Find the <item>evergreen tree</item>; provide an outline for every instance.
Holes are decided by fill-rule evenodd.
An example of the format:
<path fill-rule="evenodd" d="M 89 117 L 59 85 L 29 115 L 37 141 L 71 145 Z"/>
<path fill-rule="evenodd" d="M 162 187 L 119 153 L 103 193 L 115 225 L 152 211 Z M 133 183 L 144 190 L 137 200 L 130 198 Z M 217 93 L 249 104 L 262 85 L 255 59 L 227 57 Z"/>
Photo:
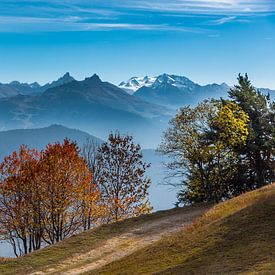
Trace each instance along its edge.
<path fill-rule="evenodd" d="M 274 166 L 275 144 L 275 113 L 274 102 L 271 103 L 269 96 L 263 94 L 253 87 L 247 75 L 243 76 L 239 75 L 238 80 L 239 84 L 229 91 L 229 95 L 230 99 L 241 107 L 249 116 L 249 134 L 245 145 L 235 149 L 239 156 L 239 170 L 243 172 L 237 174 L 240 175 L 235 179 L 236 184 L 243 185 L 250 189 L 259 188 L 274 181 Z"/>

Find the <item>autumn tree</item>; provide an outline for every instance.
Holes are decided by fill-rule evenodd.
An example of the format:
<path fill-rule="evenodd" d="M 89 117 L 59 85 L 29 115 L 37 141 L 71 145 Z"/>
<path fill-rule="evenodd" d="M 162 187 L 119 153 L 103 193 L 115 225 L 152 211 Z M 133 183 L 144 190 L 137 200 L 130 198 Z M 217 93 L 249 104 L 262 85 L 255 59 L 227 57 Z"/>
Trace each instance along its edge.
<path fill-rule="evenodd" d="M 214 116 L 209 122 L 216 131 L 217 135 L 217 142 L 221 143 L 224 147 L 228 147 L 232 148 L 241 147 L 245 145 L 247 141 L 249 133 L 249 128 L 248 124 L 250 121 L 249 115 L 239 106 L 233 102 L 226 102 L 220 106 L 218 112 Z"/>
<path fill-rule="evenodd" d="M 42 218 L 41 203 L 41 194 L 39 188 L 36 183 L 35 178 L 39 158 L 39 154 L 36 150 L 32 150 L 25 146 L 21 146 L 18 152 L 14 152 L 9 156 L 4 159 L 0 166 L 1 181 L 0 184 L 0 217 L 1 235 L 12 244 L 15 255 L 17 256 L 31 252 L 40 248 L 42 243 L 43 229 L 40 222 Z"/>
<path fill-rule="evenodd" d="M 91 174 L 87 167 L 84 159 L 80 156 L 80 152 L 76 144 L 66 139 L 63 144 L 57 143 L 48 145 L 42 153 L 39 170 L 40 172 L 39 182 L 41 187 L 41 192 L 43 196 L 43 206 L 47 213 L 43 220 L 44 232 L 44 241 L 49 244 L 53 244 L 60 241 L 69 236 L 79 231 L 82 224 L 83 215 L 88 214 L 85 210 L 88 204 L 94 203 L 94 199 L 99 198 L 99 191 L 95 186 L 91 187 Z"/>
<path fill-rule="evenodd" d="M 107 142 L 102 144 L 99 149 L 99 154 L 97 160 L 100 170 L 98 176 L 98 181 L 104 202 L 108 207 L 108 221 L 116 221 L 150 212 L 151 208 L 148 201 L 148 189 L 150 185 L 150 179 L 146 178 L 145 175 L 146 170 L 150 165 L 144 162 L 140 146 L 134 144 L 132 136 L 123 136 L 118 133 L 115 134 L 110 134 Z"/>
<path fill-rule="evenodd" d="M 92 220 L 98 217 L 99 205 L 101 201 L 101 194 L 97 184 L 93 183 L 91 171 L 87 167 L 86 162 L 80 155 L 80 151 L 75 143 L 65 139 L 64 143 L 49 144 L 46 148 L 40 152 L 29 149 L 25 146 L 21 146 L 19 152 L 14 152 L 9 156 L 4 159 L 0 166 L 0 233 L 2 238 L 9 241 L 12 245 L 16 256 L 28 253 L 38 249 L 46 244 L 52 244 L 60 241 L 69 236 L 84 229 L 83 221 L 87 221 L 88 217 Z"/>

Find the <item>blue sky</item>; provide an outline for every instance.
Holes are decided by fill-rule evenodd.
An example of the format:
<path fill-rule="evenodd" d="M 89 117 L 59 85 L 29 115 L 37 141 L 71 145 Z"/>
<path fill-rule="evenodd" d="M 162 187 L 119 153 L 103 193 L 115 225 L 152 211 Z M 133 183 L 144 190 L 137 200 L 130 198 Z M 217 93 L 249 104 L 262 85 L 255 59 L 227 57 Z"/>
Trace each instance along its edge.
<path fill-rule="evenodd" d="M 35 80 L 44 83 L 57 78 L 68 70 L 78 80 L 97 72 L 103 80 L 108 80 L 116 84 L 132 76 L 145 75 L 157 75 L 165 72 L 186 76 L 199 83 L 226 82 L 231 85 L 235 83 L 237 74 L 247 72 L 255 85 L 259 87 L 269 87 L 275 89 L 275 1 L 237 0 L 170 0 L 89 0 L 47 0 L 0 0 L 0 83 L 15 80 L 31 82 Z"/>

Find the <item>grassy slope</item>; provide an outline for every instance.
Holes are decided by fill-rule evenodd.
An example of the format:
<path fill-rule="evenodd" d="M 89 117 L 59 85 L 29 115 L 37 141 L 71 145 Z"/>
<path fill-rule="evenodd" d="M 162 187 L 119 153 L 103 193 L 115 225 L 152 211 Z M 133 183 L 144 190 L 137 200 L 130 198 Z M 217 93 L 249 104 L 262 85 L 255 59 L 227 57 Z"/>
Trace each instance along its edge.
<path fill-rule="evenodd" d="M 190 207 L 185 209 L 174 209 L 166 211 L 160 211 L 156 213 L 126 220 L 118 223 L 103 226 L 77 235 L 67 239 L 60 243 L 35 252 L 17 259 L 0 259 L 0 274 L 27 274 L 57 264 L 73 256 L 73 254 L 84 253 L 89 251 L 94 248 L 98 247 L 104 243 L 108 239 L 123 233 L 128 229 L 138 224 L 144 223 L 147 221 L 155 220 L 179 211 L 189 211 Z"/>
<path fill-rule="evenodd" d="M 216 206 L 210 210 L 198 221 L 190 227 L 145 249 L 139 251 L 119 261 L 112 263 L 93 273 L 98 274 L 153 274 L 151 273 L 167 274 L 275 274 L 275 184 L 253 192 L 247 193 L 241 196 Z"/>

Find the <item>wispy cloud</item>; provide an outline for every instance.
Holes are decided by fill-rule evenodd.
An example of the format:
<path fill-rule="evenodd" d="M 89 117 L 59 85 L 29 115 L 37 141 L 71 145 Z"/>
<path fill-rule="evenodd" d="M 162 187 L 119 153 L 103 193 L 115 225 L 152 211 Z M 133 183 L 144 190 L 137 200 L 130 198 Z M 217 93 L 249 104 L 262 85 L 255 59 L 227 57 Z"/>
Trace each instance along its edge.
<path fill-rule="evenodd" d="M 207 25 L 223 25 L 230 22 L 248 22 L 247 17 L 275 12 L 275 2 L 267 0 L 260 1 L 256 0 L 172 0 L 131 0 L 127 1 L 115 0 L 17 0 L 1 0 L 0 5 L 0 31 L 16 31 L 21 30 L 36 31 L 40 29 L 41 31 L 80 30 L 105 30 L 116 29 L 178 31 L 201 32 L 200 27 Z M 210 17 L 207 24 L 205 24 L 205 17 Z M 198 18 L 198 20 L 194 23 L 192 18 Z"/>
<path fill-rule="evenodd" d="M 82 18 L 76 16 L 72 16 L 61 18 L 55 18 L 31 17 L 11 16 L 0 16 L 0 24 L 42 24 L 61 23 L 73 23 L 78 21 Z"/>
<path fill-rule="evenodd" d="M 42 9 L 53 6 L 62 10 L 67 8 L 73 10 L 83 12 L 89 12 L 109 15 L 115 12 L 114 8 L 121 9 L 121 8 L 128 9 L 135 9 L 170 12 L 171 11 L 178 12 L 193 13 L 220 14 L 232 12 L 233 13 L 245 13 L 254 12 L 254 13 L 275 11 L 275 4 L 273 0 L 198 0 L 169 0 L 171 1 L 163 0 L 127 0 L 129 1 L 114 0 L 60 0 L 1 0 L 1 5 L 10 5 L 14 4 L 18 6 L 26 6 L 35 7 L 38 9 Z"/>
<path fill-rule="evenodd" d="M 121 3 L 115 3 L 119 6 L 129 7 L 146 10 L 158 11 L 173 12 L 189 13 L 212 14 L 222 14 L 235 13 L 235 14 L 268 12 L 275 11 L 275 4 L 268 0 L 258 1 L 260 0 L 211 0 L 213 1 L 205 0 L 173 0 L 169 1 L 159 0 L 134 0 Z M 113 1 L 112 0 L 113 4 L 117 1 Z"/>
<path fill-rule="evenodd" d="M 228 17 L 222 17 L 218 19 L 212 20 L 208 22 L 207 21 L 207 25 L 222 25 L 228 23 L 247 23 L 251 22 L 250 20 L 244 17 L 230 16 L 226 16 Z"/>
<path fill-rule="evenodd" d="M 143 24 L 111 23 L 86 23 L 88 24 L 83 24 L 83 30 L 112 30 L 116 29 L 125 30 L 141 30 L 148 31 L 152 30 L 159 31 L 171 31 L 180 32 L 199 33 L 203 33 L 208 31 L 204 29 L 194 28 L 190 28 L 182 26 L 173 26 L 165 24 Z"/>
<path fill-rule="evenodd" d="M 60 18 L 22 17 L 18 17 L 0 16 L 0 32 L 12 32 L 16 27 L 16 31 L 23 31 L 27 32 L 32 31 L 98 31 L 121 30 L 136 30 L 149 31 L 153 30 L 158 31 L 169 31 L 180 32 L 199 33 L 203 33 L 208 31 L 202 28 L 195 28 L 185 27 L 181 25 L 174 26 L 167 24 L 145 24 L 123 23 L 95 23 L 85 22 L 85 18 L 82 17 L 72 16 Z"/>
<path fill-rule="evenodd" d="M 228 17 L 224 17 L 213 21 L 212 20 L 213 24 L 220 25 L 230 22 L 234 21 L 236 18 L 236 16 L 232 16 Z"/>

